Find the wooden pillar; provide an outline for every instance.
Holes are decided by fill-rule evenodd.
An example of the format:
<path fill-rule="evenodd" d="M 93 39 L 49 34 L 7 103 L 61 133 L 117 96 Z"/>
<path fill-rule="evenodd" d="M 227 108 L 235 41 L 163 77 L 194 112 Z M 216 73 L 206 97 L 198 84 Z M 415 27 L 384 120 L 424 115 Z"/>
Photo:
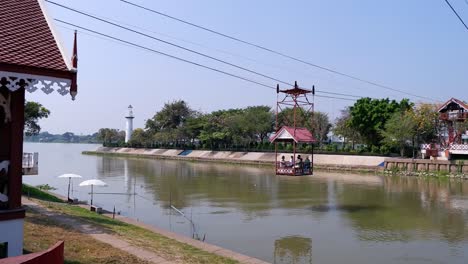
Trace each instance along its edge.
<path fill-rule="evenodd" d="M 25 90 L 22 88 L 14 92 L 10 93 L 11 99 L 11 117 L 12 119 L 10 125 L 10 163 L 8 187 L 9 205 L 9 209 L 15 209 L 21 207 L 22 172 L 23 143 L 24 119 Z"/>

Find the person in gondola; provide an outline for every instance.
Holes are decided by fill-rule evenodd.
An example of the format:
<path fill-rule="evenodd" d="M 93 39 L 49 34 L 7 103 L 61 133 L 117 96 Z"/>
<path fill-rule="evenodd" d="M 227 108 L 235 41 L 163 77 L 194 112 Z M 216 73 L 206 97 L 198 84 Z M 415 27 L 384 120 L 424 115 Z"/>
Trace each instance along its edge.
<path fill-rule="evenodd" d="M 289 165 L 289 167 L 293 167 L 294 165 L 294 157 L 292 156 L 290 156 Z"/>
<path fill-rule="evenodd" d="M 286 167 L 287 163 L 286 165 L 286 162 L 284 154 L 281 158 L 280 165 L 281 169 L 283 167 Z"/>
<path fill-rule="evenodd" d="M 297 164 L 296 167 L 298 168 L 302 168 L 303 165 L 303 161 L 301 155 L 298 155 L 297 158 L 298 162 L 297 160 Z"/>
<path fill-rule="evenodd" d="M 311 161 L 310 161 L 309 157 L 306 157 L 305 161 L 304 162 L 304 170 L 309 170 L 311 165 Z"/>

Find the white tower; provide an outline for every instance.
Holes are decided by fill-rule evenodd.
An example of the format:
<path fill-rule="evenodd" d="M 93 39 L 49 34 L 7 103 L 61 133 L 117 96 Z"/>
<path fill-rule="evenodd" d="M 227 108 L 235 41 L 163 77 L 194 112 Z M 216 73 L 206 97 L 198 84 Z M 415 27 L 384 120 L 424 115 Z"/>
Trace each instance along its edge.
<path fill-rule="evenodd" d="M 128 111 L 125 117 L 126 119 L 126 128 L 125 143 L 127 143 L 130 141 L 133 129 L 133 117 L 134 119 L 133 111 L 133 107 L 130 105 L 129 104 Z"/>

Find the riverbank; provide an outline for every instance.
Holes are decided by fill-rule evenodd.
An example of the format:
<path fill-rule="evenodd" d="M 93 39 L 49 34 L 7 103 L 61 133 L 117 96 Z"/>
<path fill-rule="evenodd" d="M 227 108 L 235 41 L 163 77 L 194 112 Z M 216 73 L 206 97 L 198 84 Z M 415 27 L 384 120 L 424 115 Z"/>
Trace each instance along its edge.
<path fill-rule="evenodd" d="M 45 248 L 56 242 L 57 239 L 65 240 L 65 255 L 68 261 L 72 263 L 115 263 L 116 259 L 123 260 L 127 263 L 140 263 L 133 258 L 152 263 L 267 263 L 260 260 L 253 258 L 219 247 L 163 230 L 120 216 L 113 220 L 111 214 L 100 215 L 90 211 L 87 205 L 72 205 L 62 202 L 56 202 L 63 197 L 52 195 L 38 190 L 32 187 L 27 189 L 35 189 L 34 198 L 24 199 L 24 203 L 28 209 L 25 248 L 30 251 Z M 78 259 L 72 256 L 83 248 L 82 254 L 88 254 L 86 248 L 98 247 L 103 243 L 110 245 L 115 252 L 116 258 L 112 259 L 103 259 L 98 256 Z M 60 230 L 54 229 L 50 236 L 46 233 L 40 237 L 35 237 L 34 231 L 42 225 L 52 229 L 55 225 Z M 70 241 L 66 234 L 88 242 Z M 94 241 L 88 237 L 82 237 L 88 234 Z M 45 222 L 45 215 L 49 220 Z M 43 245 L 38 248 L 37 244 Z"/>
<path fill-rule="evenodd" d="M 103 155 L 127 157 L 162 159 L 168 159 L 226 163 L 243 164 L 273 166 L 275 161 L 275 153 L 261 152 L 241 152 L 219 151 L 195 150 L 161 149 L 126 148 L 99 147 L 93 151 L 84 151 L 83 154 L 90 155 Z M 372 172 L 381 171 L 385 157 L 373 156 L 364 156 L 313 154 L 314 169 L 334 171 L 333 170 L 347 171 Z M 291 153 L 278 153 L 278 157 L 284 156 L 287 157 L 291 156 Z M 304 153 L 297 153 L 304 157 L 311 155 Z"/>

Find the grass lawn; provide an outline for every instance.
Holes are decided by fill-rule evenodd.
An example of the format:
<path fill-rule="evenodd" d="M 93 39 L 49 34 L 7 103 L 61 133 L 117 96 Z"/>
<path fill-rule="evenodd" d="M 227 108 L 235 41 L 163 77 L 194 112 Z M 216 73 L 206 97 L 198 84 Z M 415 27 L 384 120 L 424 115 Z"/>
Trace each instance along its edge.
<path fill-rule="evenodd" d="M 140 247 L 153 252 L 162 258 L 180 263 L 218 263 L 223 264 L 238 263 L 237 261 L 201 250 L 192 246 L 169 238 L 140 227 L 129 224 L 100 215 L 80 207 L 61 202 L 55 202 L 47 196 L 41 193 L 43 191 L 39 191 L 35 196 L 37 202 L 42 204 L 50 210 L 76 218 L 82 221 L 100 228 L 127 241 L 134 246 Z M 59 240 L 65 240 L 65 254 L 67 257 L 67 244 L 71 244 L 75 242 L 71 235 L 81 235 L 64 227 L 57 226 L 57 230 L 53 229 L 54 224 L 49 225 L 50 231 L 40 231 L 41 229 L 35 222 L 44 224 L 53 221 L 36 214 L 29 212 L 26 218 L 25 239 L 25 249 L 34 252 L 42 250 L 49 247 Z M 44 242 L 36 241 L 46 239 L 34 237 L 37 233 L 44 234 L 51 233 L 50 243 Z M 129 261 L 103 262 L 67 262 L 70 263 L 142 263 Z M 97 243 L 103 244 L 91 238 L 87 238 Z M 45 202 L 40 197 L 48 197 Z M 60 236 L 61 232 L 66 235 Z M 80 236 L 88 237 L 85 234 Z M 39 247 L 42 243 L 44 245 Z M 74 249 L 75 247 L 70 245 Z"/>
<path fill-rule="evenodd" d="M 71 216 L 78 217 L 87 222 L 101 227 L 118 235 L 123 239 L 127 241 L 131 244 L 145 249 L 151 251 L 168 260 L 183 263 L 221 263 L 225 264 L 234 263 L 238 263 L 237 261 L 213 254 L 199 249 L 192 246 L 166 237 L 137 226 L 132 225 L 100 215 L 83 208 L 62 203 L 46 202 L 47 208 L 51 210 Z"/>
<path fill-rule="evenodd" d="M 38 213 L 28 208 L 26 215 L 24 229 L 24 250 L 28 252 L 37 252 L 45 250 L 60 240 L 65 241 L 65 263 L 75 264 L 82 263 L 96 264 L 113 263 L 124 263 L 128 264 L 139 263 L 149 263 L 139 259 L 134 256 L 113 247 L 107 244 L 98 241 L 87 235 L 83 234 L 61 225 L 53 220 Z"/>

